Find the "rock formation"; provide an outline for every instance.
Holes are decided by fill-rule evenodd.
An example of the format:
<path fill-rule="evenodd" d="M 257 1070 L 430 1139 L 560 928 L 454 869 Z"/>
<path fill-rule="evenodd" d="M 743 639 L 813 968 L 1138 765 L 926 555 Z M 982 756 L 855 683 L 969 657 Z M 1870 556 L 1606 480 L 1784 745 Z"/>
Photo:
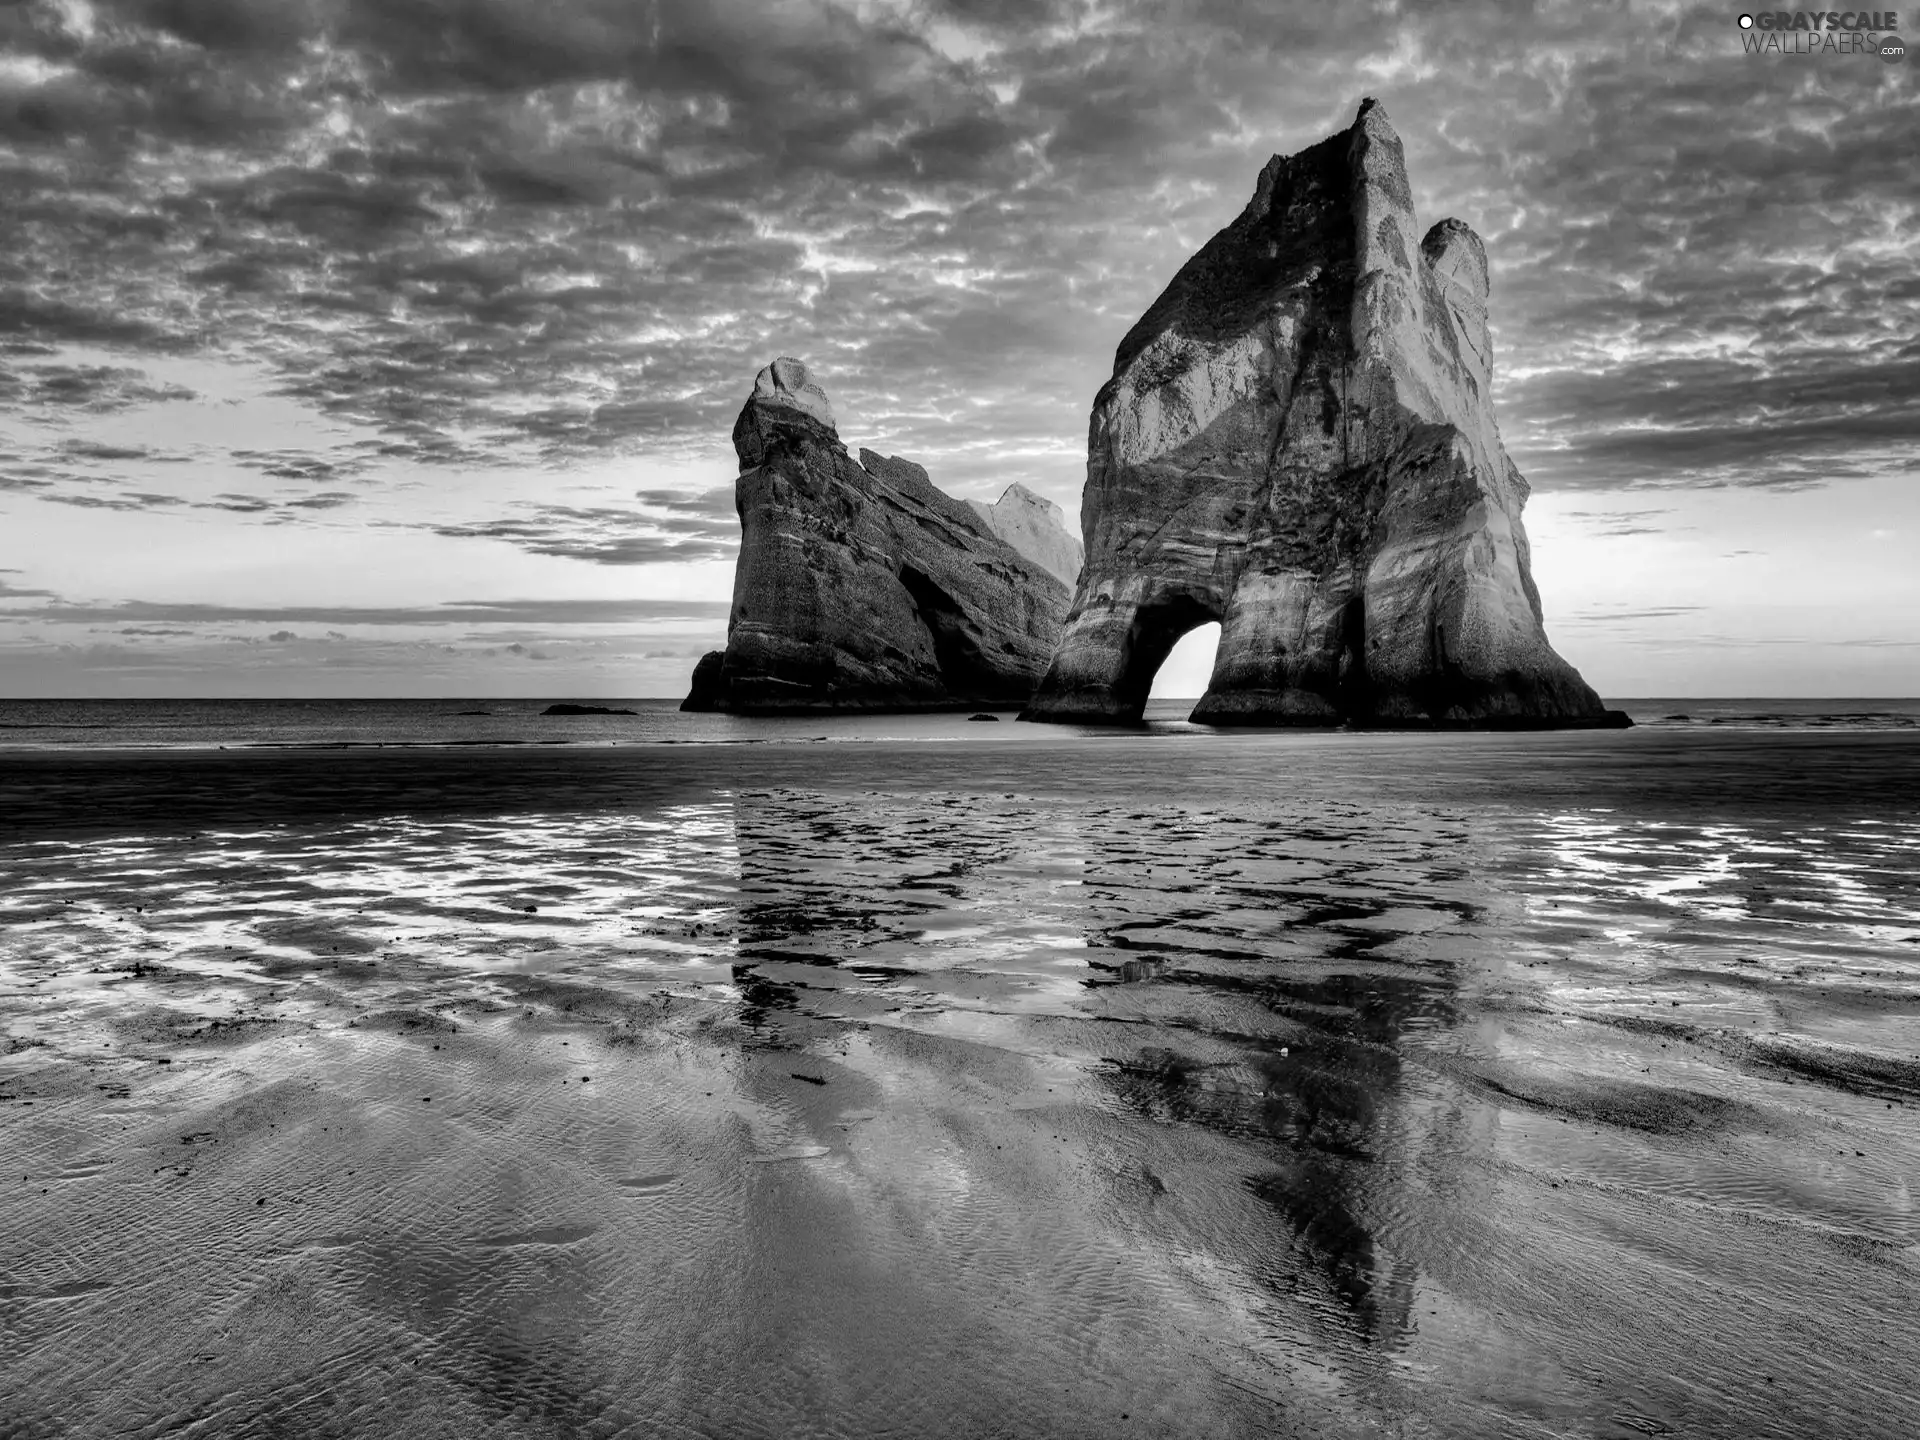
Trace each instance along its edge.
<path fill-rule="evenodd" d="M 972 500 L 965 502 L 1008 545 L 1062 581 L 1070 590 L 1077 583 L 1083 560 L 1083 543 L 1065 528 L 1063 512 L 1057 505 L 1018 483 L 1010 485 L 994 505 Z"/>
<path fill-rule="evenodd" d="M 740 467 L 735 496 L 742 529 L 727 647 L 701 658 L 683 709 L 756 713 L 1016 707 L 1026 704 L 1053 651 L 1071 596 L 1070 585 L 1007 543 L 973 508 L 938 491 L 918 464 L 862 450 L 857 463 L 840 441 L 828 400 L 799 361 L 781 358 L 761 371 L 733 430 Z"/>
<path fill-rule="evenodd" d="M 1528 485 L 1505 453 L 1492 413 L 1485 248 L 1467 225 L 1443 219 L 1419 241 L 1400 141 L 1381 106 L 1368 100 L 1348 131 L 1266 165 L 1245 211 L 1189 261 L 1119 345 L 1113 375 L 1093 403 L 1083 515 L 1087 555 L 1061 645 L 1025 719 L 1116 723 L 1138 721 L 1156 671 L 1181 633 L 1210 620 L 1222 625 L 1214 673 L 1193 718 L 1204 723 L 1536 726 L 1625 724 L 1546 643 L 1521 515 Z"/>

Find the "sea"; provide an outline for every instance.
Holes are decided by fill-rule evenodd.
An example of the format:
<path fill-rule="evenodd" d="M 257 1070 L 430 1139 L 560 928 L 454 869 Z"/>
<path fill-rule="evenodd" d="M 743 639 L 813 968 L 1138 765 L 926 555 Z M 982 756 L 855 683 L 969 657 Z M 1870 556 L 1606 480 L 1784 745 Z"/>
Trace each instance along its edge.
<path fill-rule="evenodd" d="M 543 714 L 554 701 L 0 701 L 0 1435 L 25 1437 L 1914 1436 L 1920 1423 L 1920 700 L 1620 700 L 1635 728 L 1588 732 L 1210 731 L 1158 700 L 1140 730 L 1095 730 L 943 715 L 758 719 L 680 714 L 671 700 L 574 700 L 625 714 Z"/>
<path fill-rule="evenodd" d="M 0 699 L 0 749 L 64 746 L 113 747 L 586 744 L 733 743 L 826 740 L 873 741 L 1032 739 L 1054 730 L 1022 725 L 1016 732 L 957 728 L 965 714 L 753 718 L 681 712 L 674 699 L 553 697 L 538 699 Z M 1726 699 L 1636 698 L 1610 701 L 1642 726 L 1722 727 L 1744 730 L 1920 730 L 1920 699 Z M 1213 733 L 1185 721 L 1197 701 L 1177 698 L 1150 701 L 1145 721 L 1151 734 Z M 632 713 L 549 716 L 543 712 L 556 703 Z M 995 719 L 1011 722 L 1014 712 L 1000 712 Z"/>

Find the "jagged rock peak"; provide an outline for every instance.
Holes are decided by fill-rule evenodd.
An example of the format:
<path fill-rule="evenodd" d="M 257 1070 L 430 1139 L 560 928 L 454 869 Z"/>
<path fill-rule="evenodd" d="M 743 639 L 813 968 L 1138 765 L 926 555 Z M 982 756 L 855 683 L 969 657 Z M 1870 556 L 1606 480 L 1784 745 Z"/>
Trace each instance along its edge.
<path fill-rule="evenodd" d="M 1053 502 L 1018 482 L 1009 485 L 994 505 L 970 499 L 967 503 L 1003 541 L 1070 587 L 1076 583 L 1084 558 L 1082 542 L 1066 529 L 1063 510 Z"/>
<path fill-rule="evenodd" d="M 814 381 L 806 365 L 797 359 L 782 356 L 759 371 L 748 399 L 736 421 L 732 437 L 742 472 L 761 465 L 782 434 L 811 433 L 815 439 L 836 446 L 840 444 L 832 408 L 825 391 Z"/>
<path fill-rule="evenodd" d="M 1450 216 L 1435 223 L 1422 241 L 1422 254 L 1435 272 L 1451 283 L 1458 284 L 1484 302 L 1490 292 L 1488 262 L 1484 241 L 1464 222 Z"/>
<path fill-rule="evenodd" d="M 838 431 L 827 393 L 813 380 L 811 373 L 802 361 L 789 357 L 779 357 L 762 369 L 756 377 L 751 399 L 765 404 L 782 405 L 804 411 L 830 430 Z"/>
<path fill-rule="evenodd" d="M 1064 527 L 1064 511 L 1053 501 L 1033 491 L 1020 482 L 1014 482 L 1005 489 L 995 505 L 1010 505 L 1018 508 L 1039 510 Z"/>

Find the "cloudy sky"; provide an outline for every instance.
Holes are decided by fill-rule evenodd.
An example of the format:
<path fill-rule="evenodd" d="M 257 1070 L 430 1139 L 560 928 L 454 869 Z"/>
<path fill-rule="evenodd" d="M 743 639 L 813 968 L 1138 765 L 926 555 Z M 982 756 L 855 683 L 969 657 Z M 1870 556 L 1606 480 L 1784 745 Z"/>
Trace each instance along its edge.
<path fill-rule="evenodd" d="M 1920 695 L 1920 110 L 1913 67 L 1861 56 L 1748 56 L 1732 8 L 1607 2 L 1283 5 L 1253 0 L 0 0 L 0 694 L 678 695 L 697 653 L 722 641 L 735 545 L 729 427 L 758 367 L 779 353 L 805 357 L 832 395 L 845 440 L 921 460 L 952 494 L 990 498 L 1018 479 L 1078 512 L 1088 407 L 1122 334 L 1191 251 L 1242 207 L 1261 162 L 1347 125 L 1362 95 L 1381 96 L 1404 138 L 1422 221 L 1459 215 L 1489 242 L 1502 430 L 1535 491 L 1527 513 L 1551 638 L 1606 695 Z"/>

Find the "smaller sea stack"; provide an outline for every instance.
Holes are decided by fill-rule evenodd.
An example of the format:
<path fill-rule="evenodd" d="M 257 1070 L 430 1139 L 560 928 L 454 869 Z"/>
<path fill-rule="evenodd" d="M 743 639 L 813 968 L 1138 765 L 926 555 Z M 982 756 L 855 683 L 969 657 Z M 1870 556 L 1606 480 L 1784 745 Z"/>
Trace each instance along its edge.
<path fill-rule="evenodd" d="M 918 464 L 863 449 L 857 461 L 840 441 L 829 399 L 799 360 L 782 357 L 761 370 L 732 432 L 740 466 L 735 495 L 742 533 L 726 649 L 702 657 L 682 709 L 757 714 L 1009 708 L 1025 705 L 1051 656 L 1070 600 L 1069 584 L 1057 572 L 1074 542 L 1058 523 L 1059 512 L 1037 497 L 975 508 L 941 492 Z M 1052 511 L 1054 534 L 1047 534 L 1043 506 Z"/>

